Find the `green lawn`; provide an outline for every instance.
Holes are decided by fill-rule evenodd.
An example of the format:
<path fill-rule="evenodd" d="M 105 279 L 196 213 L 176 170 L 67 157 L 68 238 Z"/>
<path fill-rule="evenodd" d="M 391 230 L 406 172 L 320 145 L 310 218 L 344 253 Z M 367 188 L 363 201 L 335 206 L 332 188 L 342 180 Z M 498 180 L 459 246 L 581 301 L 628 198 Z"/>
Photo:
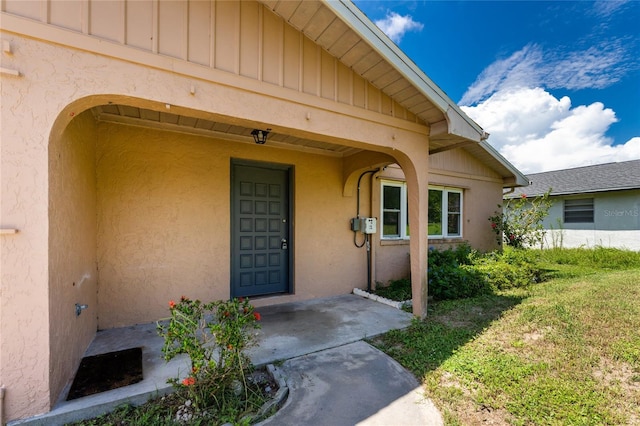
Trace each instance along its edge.
<path fill-rule="evenodd" d="M 547 272 L 553 277 L 546 282 L 524 289 L 467 299 L 431 303 L 426 320 L 414 322 L 407 330 L 393 332 L 376 339 L 373 343 L 396 359 L 423 381 L 427 394 L 441 410 L 447 424 L 456 425 L 478 424 L 559 425 L 640 424 L 640 270 L 637 266 L 638 255 L 633 255 L 634 261 L 623 270 L 608 270 L 589 261 L 560 261 L 556 258 L 543 260 Z"/>

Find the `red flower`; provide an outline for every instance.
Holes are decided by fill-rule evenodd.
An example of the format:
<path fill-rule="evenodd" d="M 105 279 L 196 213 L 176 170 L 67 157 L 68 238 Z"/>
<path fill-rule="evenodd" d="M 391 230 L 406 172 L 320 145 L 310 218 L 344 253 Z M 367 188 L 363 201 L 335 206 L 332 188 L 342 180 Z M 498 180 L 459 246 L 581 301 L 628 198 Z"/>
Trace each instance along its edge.
<path fill-rule="evenodd" d="M 233 345 L 229 344 L 227 346 L 228 351 L 229 350 L 233 350 Z"/>
<path fill-rule="evenodd" d="M 491 223 L 491 227 L 494 229 L 498 226 L 494 223 Z"/>
<path fill-rule="evenodd" d="M 521 194 L 521 198 L 526 199 L 527 198 L 526 194 L 522 193 L 524 194 Z"/>
<path fill-rule="evenodd" d="M 253 313 L 255 320 L 259 321 L 261 320 L 261 316 L 260 313 L 256 312 L 254 312 L 254 315 Z"/>
<path fill-rule="evenodd" d="M 169 303 L 169 305 L 170 309 L 174 309 L 176 304 L 175 303 L 172 299 Z"/>
<path fill-rule="evenodd" d="M 194 385 L 196 381 L 194 377 L 186 377 L 182 382 L 183 385 L 186 386 L 190 386 Z"/>
<path fill-rule="evenodd" d="M 510 240 L 514 240 L 515 238 L 515 237 L 512 233 L 509 237 Z"/>

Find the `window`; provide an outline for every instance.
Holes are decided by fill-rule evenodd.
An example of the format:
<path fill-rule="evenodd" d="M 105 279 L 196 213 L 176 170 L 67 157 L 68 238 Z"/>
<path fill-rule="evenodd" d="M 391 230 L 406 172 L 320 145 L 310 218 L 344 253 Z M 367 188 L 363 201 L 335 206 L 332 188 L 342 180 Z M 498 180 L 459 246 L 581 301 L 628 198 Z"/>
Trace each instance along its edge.
<path fill-rule="evenodd" d="M 403 182 L 382 181 L 382 186 L 382 239 L 394 239 L 407 238 L 409 235 L 409 227 L 406 188 L 406 184 Z"/>
<path fill-rule="evenodd" d="M 429 188 L 428 210 L 428 238 L 454 238 L 462 236 L 462 191 L 458 189 L 452 189 L 433 187 Z M 406 182 L 382 181 L 381 209 L 382 213 L 382 239 L 405 239 L 409 237 L 409 226 Z"/>
<path fill-rule="evenodd" d="M 462 190 L 433 187 L 429 189 L 428 234 L 429 238 L 449 238 L 462 236 Z"/>
<path fill-rule="evenodd" d="M 584 199 L 568 199 L 564 201 L 564 223 L 594 223 L 594 198 L 586 198 Z"/>

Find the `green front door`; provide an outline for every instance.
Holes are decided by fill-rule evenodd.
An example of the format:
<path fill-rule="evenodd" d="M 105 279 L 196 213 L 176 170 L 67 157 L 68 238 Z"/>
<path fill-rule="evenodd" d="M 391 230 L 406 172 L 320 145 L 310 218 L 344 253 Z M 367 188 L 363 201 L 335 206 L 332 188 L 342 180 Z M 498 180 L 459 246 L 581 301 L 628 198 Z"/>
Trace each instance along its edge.
<path fill-rule="evenodd" d="M 231 163 L 231 297 L 242 297 L 264 295 L 290 292 L 290 258 L 291 248 L 289 211 L 290 205 L 289 170 L 267 164 L 251 163 Z"/>

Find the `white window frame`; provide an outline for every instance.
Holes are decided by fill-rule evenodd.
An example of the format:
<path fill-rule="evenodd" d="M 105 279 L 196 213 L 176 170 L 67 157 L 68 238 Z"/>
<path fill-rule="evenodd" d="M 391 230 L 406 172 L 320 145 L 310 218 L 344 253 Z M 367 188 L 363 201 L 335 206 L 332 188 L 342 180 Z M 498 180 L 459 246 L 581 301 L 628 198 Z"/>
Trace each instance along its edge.
<path fill-rule="evenodd" d="M 381 217 L 380 224 L 380 235 L 382 240 L 404 240 L 409 239 L 409 235 L 407 235 L 407 218 L 408 214 L 407 203 L 407 187 L 406 182 L 402 181 L 386 180 L 382 180 L 380 188 L 380 213 Z M 384 206 L 384 186 L 400 187 L 400 210 L 399 235 L 393 235 L 385 236 L 384 231 L 384 215 L 385 211 Z"/>
<path fill-rule="evenodd" d="M 429 186 L 429 190 L 436 190 L 442 192 L 442 206 L 443 206 L 441 215 L 442 233 L 438 235 L 428 235 L 428 239 L 446 239 L 462 238 L 463 236 L 464 195 L 462 189 L 439 186 Z M 460 220 L 459 225 L 459 233 L 453 234 L 448 234 L 448 217 L 449 213 L 448 208 L 448 198 L 450 193 L 456 193 L 460 195 L 460 209 L 459 216 Z"/>
<path fill-rule="evenodd" d="M 405 181 L 382 180 L 380 188 L 380 212 L 381 218 L 379 228 L 380 235 L 382 240 L 407 240 L 411 238 L 407 233 L 408 206 L 407 201 L 407 186 Z M 429 186 L 429 190 L 437 190 L 442 192 L 442 197 L 443 209 L 441 219 L 443 233 L 439 235 L 428 235 L 428 239 L 459 239 L 463 238 L 464 192 L 461 188 L 455 188 L 439 186 Z M 400 235 L 385 236 L 384 231 L 384 186 L 400 187 L 400 221 L 399 225 Z M 460 210 L 459 215 L 460 219 L 459 226 L 459 234 L 448 234 L 448 197 L 450 193 L 455 193 L 460 195 Z"/>

